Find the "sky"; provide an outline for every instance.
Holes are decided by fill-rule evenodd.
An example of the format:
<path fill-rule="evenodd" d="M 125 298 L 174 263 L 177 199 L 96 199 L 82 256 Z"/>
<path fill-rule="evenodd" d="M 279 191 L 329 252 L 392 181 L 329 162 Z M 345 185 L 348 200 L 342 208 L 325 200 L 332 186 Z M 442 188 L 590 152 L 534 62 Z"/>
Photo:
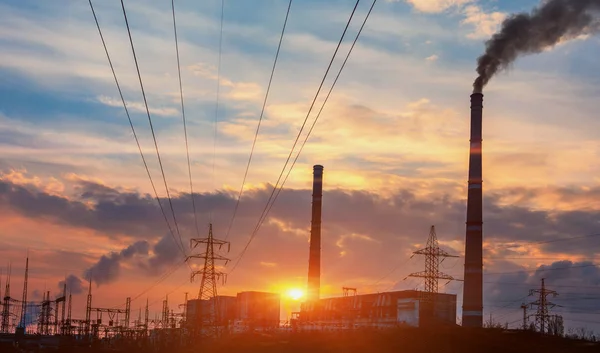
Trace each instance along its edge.
<path fill-rule="evenodd" d="M 218 292 L 229 296 L 245 290 L 286 291 L 306 286 L 313 164 L 324 165 L 322 272 L 322 296 L 340 296 L 343 286 L 356 287 L 359 293 L 424 288 L 420 280 L 405 277 L 424 268 L 423 259 L 410 253 L 423 247 L 432 224 L 444 250 L 462 257 L 443 261 L 441 270 L 461 280 L 463 268 L 469 133 L 469 100 L 478 56 L 482 54 L 486 42 L 510 13 L 529 11 L 538 1 L 448 0 L 382 0 L 378 1 L 313 131 L 267 219 L 240 258 L 286 160 L 355 2 L 350 0 L 294 1 L 237 215 L 231 222 L 258 122 L 288 2 L 283 0 L 225 0 L 221 53 L 219 49 L 221 1 L 175 1 L 191 171 L 198 226 L 196 230 L 190 190 L 170 1 L 126 0 L 125 5 L 170 196 L 186 254 L 190 255 L 189 238 L 205 237 L 212 222 L 214 237 L 231 241 L 228 264 L 221 262 L 218 269 L 230 275 Z M 136 310 L 149 298 L 152 312 L 157 312 L 166 293 L 172 306 L 182 303 L 185 291 L 195 298 L 200 283 L 189 281 L 190 270 L 202 266 L 197 260 L 186 266 L 158 206 L 113 79 L 88 2 L 67 0 L 58 5 L 30 0 L 0 0 L 0 248 L 0 262 L 12 264 L 12 296 L 20 295 L 26 254 L 30 257 L 30 298 L 40 300 L 43 289 L 57 294 L 65 277 L 75 296 L 74 316 L 83 316 L 88 276 L 93 277 L 94 306 L 122 305 L 129 295 Z M 520 305 L 534 300 L 528 291 L 539 287 L 541 278 L 560 295 L 555 300 L 568 328 L 600 329 L 595 313 L 600 309 L 599 237 L 587 236 L 600 233 L 600 155 L 598 108 L 600 38 L 589 36 L 562 43 L 537 55 L 519 58 L 508 70 L 496 76 L 484 91 L 483 153 L 484 197 L 484 316 L 516 328 L 522 315 Z M 172 218 L 119 1 L 95 1 L 95 9 L 149 170 L 171 225 Z M 371 3 L 362 0 L 315 106 L 321 104 Z M 443 291 L 458 295 L 460 312 L 463 282 L 439 283 Z M 284 296 L 287 309 L 298 304 Z M 307 119 L 312 125 L 317 108 Z"/>

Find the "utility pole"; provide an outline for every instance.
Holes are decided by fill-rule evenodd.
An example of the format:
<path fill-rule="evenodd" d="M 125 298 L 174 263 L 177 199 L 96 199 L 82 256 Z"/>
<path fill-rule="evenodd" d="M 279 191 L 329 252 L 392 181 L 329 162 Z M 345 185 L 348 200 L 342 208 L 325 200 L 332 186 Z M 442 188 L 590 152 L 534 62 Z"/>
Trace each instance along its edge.
<path fill-rule="evenodd" d="M 28 280 L 28 255 L 26 259 L 26 264 L 24 281 L 22 301 L 21 315 L 20 319 L 19 328 L 21 328 L 24 335 L 26 333 L 26 329 L 27 323 L 26 324 L 27 312 L 27 294 L 28 288 L 27 290 Z"/>
<path fill-rule="evenodd" d="M 127 297 L 126 300 L 126 306 L 125 321 L 125 325 L 124 325 L 126 329 L 129 329 L 130 323 L 131 302 L 131 297 Z"/>
<path fill-rule="evenodd" d="M 345 314 L 342 316 L 348 320 L 349 327 L 354 328 L 354 321 L 356 312 L 355 309 L 356 303 L 357 289 L 349 287 L 342 287 L 343 292 L 344 302 L 343 309 Z"/>
<path fill-rule="evenodd" d="M 165 299 L 164 301 L 163 299 L 162 312 L 162 317 L 161 319 L 163 329 L 168 327 L 168 316 L 169 312 L 168 307 L 168 294 Z"/>
<path fill-rule="evenodd" d="M 527 305 L 523 303 L 520 308 L 523 309 L 523 323 L 522 328 L 524 331 L 527 330 Z"/>
<path fill-rule="evenodd" d="M 61 334 L 65 335 L 65 320 L 66 304 L 67 296 L 67 279 L 66 277 L 63 286 L 62 306 L 61 317 L 61 325 L 60 323 L 61 330 Z"/>
<path fill-rule="evenodd" d="M 70 336 L 71 334 L 71 330 L 72 310 L 72 296 L 71 289 L 69 289 L 68 309 L 67 312 L 67 318 L 65 330 L 66 334 Z"/>
<path fill-rule="evenodd" d="M 148 336 L 149 320 L 149 306 L 148 297 L 145 308 L 144 325 L 144 335 L 145 337 Z"/>
<path fill-rule="evenodd" d="M 92 274 L 90 270 L 89 279 L 89 284 L 86 309 L 85 334 L 88 339 L 90 338 L 91 328 L 92 324 L 91 321 L 91 317 L 92 295 Z"/>
<path fill-rule="evenodd" d="M 180 309 L 181 307 L 183 308 L 183 312 L 182 315 L 185 326 L 187 326 L 188 320 L 187 314 L 188 296 L 188 292 L 185 292 L 185 296 L 183 305 L 179 305 Z"/>
<path fill-rule="evenodd" d="M 413 252 L 416 255 L 425 255 L 425 271 L 410 274 L 409 277 L 417 277 L 425 279 L 425 290 L 422 294 L 420 301 L 425 313 L 424 318 L 427 320 L 434 320 L 435 299 L 439 289 L 438 286 L 438 280 L 442 279 L 450 281 L 455 279 L 451 276 L 439 271 L 439 265 L 444 258 L 451 257 L 457 258 L 458 256 L 450 254 L 439 248 L 438 240 L 436 235 L 435 226 L 431 225 L 430 231 L 426 246 L 424 249 Z"/>
<path fill-rule="evenodd" d="M 227 253 L 230 249 L 230 243 L 226 241 L 213 238 L 212 223 L 209 226 L 209 233 L 207 238 L 192 238 L 190 242 L 192 250 L 201 245 L 205 245 L 205 252 L 201 254 L 189 255 L 186 261 L 191 258 L 204 259 L 204 265 L 202 269 L 198 271 L 193 271 L 191 275 L 191 281 L 193 281 L 196 275 L 202 275 L 198 298 L 200 300 L 199 304 L 198 331 L 201 336 L 212 337 L 216 337 L 219 332 L 218 328 L 219 322 L 217 300 L 217 281 L 220 279 L 224 284 L 226 280 L 226 274 L 215 269 L 215 261 L 224 261 L 226 265 L 229 259 L 220 255 L 215 253 L 215 246 L 218 246 L 218 250 L 221 250 L 223 246 L 227 245 Z M 203 307 L 205 302 L 208 308 Z"/>
<path fill-rule="evenodd" d="M 536 305 L 537 309 L 536 314 L 534 314 L 536 321 L 536 325 L 540 333 L 546 334 L 548 330 L 551 318 L 549 314 L 549 309 L 558 306 L 550 301 L 546 298 L 551 295 L 555 297 L 559 294 L 553 290 L 548 290 L 545 286 L 545 280 L 543 277 L 541 280 L 541 289 L 536 289 L 530 290 L 529 296 L 532 296 L 536 294 L 538 295 L 538 299 L 530 304 L 532 307 Z"/>

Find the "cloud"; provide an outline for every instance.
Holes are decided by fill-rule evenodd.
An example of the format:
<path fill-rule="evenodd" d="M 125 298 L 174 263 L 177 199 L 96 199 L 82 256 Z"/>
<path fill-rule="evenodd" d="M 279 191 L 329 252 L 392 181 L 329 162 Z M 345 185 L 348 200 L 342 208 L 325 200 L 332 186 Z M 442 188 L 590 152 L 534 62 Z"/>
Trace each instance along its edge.
<path fill-rule="evenodd" d="M 439 58 L 439 56 L 434 54 L 428 57 L 424 59 L 429 62 L 434 62 L 438 60 Z"/>
<path fill-rule="evenodd" d="M 441 241 L 461 252 L 464 226 L 465 200 L 446 194 L 420 195 L 409 189 L 398 188 L 388 195 L 365 191 L 333 189 L 327 187 L 324 192 L 323 221 L 324 246 L 330 278 L 368 277 L 402 254 L 389 253 L 390 248 L 402 249 L 407 255 L 426 239 L 428 226 L 435 223 Z M 99 232 L 98 236 L 110 236 L 121 233 L 124 239 L 134 239 L 134 243 L 120 251 L 103 255 L 85 274 L 92 273 L 97 284 L 110 283 L 118 278 L 123 262 L 148 274 L 155 275 L 174 263 L 180 255 L 172 237 L 160 229 L 165 229 L 154 200 L 134 192 L 112 188 L 89 181 L 78 185 L 80 196 L 73 198 L 51 196 L 40 190 L 28 189 L 3 181 L 0 185 L 0 207 L 4 212 L 28 215 L 31 220 L 44 219 L 72 227 L 93 229 Z M 519 191 L 506 190 L 505 193 L 487 193 L 484 201 L 485 239 L 487 252 L 496 256 L 565 256 L 581 256 L 588 257 L 593 255 L 593 238 L 567 242 L 534 243 L 550 239 L 590 234 L 600 230 L 600 210 L 541 210 L 504 202 L 509 195 L 518 195 Z M 296 267 L 303 273 L 304 260 L 290 261 L 291 258 L 303 259 L 306 255 L 310 221 L 310 189 L 284 189 L 244 260 L 246 268 L 242 272 L 265 266 L 260 263 L 285 263 L 290 272 Z M 249 189 L 242 199 L 231 237 L 234 253 L 241 250 L 270 192 L 270 184 L 263 187 Z M 217 237 L 224 236 L 235 202 L 235 195 L 224 192 L 195 194 L 200 220 L 213 213 L 214 231 Z M 188 194 L 174 193 L 172 199 L 186 244 L 194 223 Z M 374 263 L 358 270 L 353 264 L 366 256 L 381 258 L 381 263 Z M 577 195 L 593 197 L 595 190 L 578 190 Z M 282 251 L 266 253 L 260 249 L 266 246 L 275 247 Z M 87 201 L 85 208 L 81 203 L 81 194 Z M 112 212 L 121 215 L 108 217 Z M 144 240 L 135 240 L 143 235 Z"/>
<path fill-rule="evenodd" d="M 473 27 L 473 31 L 467 34 L 467 37 L 471 39 L 486 39 L 492 36 L 507 16 L 506 13 L 497 11 L 489 12 L 485 12 L 480 5 L 475 4 L 477 0 L 404 0 L 413 6 L 416 10 L 427 13 L 439 13 L 451 9 L 456 9 L 464 18 L 460 23 L 464 25 L 468 25 Z"/>
<path fill-rule="evenodd" d="M 163 107 L 159 108 L 150 106 L 149 109 L 150 114 L 154 115 L 172 117 L 176 117 L 180 115 L 180 111 L 175 108 Z M 108 106 L 113 107 L 122 108 L 122 102 L 120 99 L 104 96 L 100 96 L 96 98 L 99 102 Z M 146 113 L 146 108 L 143 102 L 136 102 L 126 101 L 127 108 L 131 111 L 137 112 Z"/>
<path fill-rule="evenodd" d="M 439 13 L 454 7 L 459 7 L 463 5 L 474 1 L 475 0 L 404 0 L 412 5 L 416 9 L 421 12 L 434 13 Z"/>
<path fill-rule="evenodd" d="M 497 30 L 502 22 L 506 19 L 507 15 L 506 13 L 494 11 L 495 12 L 485 12 L 480 6 L 474 5 L 469 5 L 464 8 L 463 11 L 465 18 L 460 22 L 463 24 L 475 27 L 473 31 L 466 36 L 471 39 L 486 39 L 491 37 Z"/>
<path fill-rule="evenodd" d="M 499 275 L 484 274 L 484 294 L 485 301 L 484 306 L 488 312 L 492 312 L 498 322 L 520 322 L 521 313 L 517 310 L 521 304 L 528 304 L 534 302 L 537 298 L 537 294 L 533 293 L 530 296 L 530 290 L 540 289 L 542 277 L 544 279 L 546 289 L 556 291 L 558 296 L 549 296 L 547 300 L 560 306 L 551 309 L 552 314 L 561 314 L 565 320 L 565 325 L 572 328 L 580 326 L 580 319 L 591 319 L 600 308 L 600 303 L 595 299 L 600 293 L 600 268 L 589 261 L 576 262 L 568 261 L 557 261 L 547 265 L 543 263 L 532 270 L 517 269 L 509 271 L 505 274 L 501 270 Z M 530 310 L 536 310 L 535 306 Z"/>

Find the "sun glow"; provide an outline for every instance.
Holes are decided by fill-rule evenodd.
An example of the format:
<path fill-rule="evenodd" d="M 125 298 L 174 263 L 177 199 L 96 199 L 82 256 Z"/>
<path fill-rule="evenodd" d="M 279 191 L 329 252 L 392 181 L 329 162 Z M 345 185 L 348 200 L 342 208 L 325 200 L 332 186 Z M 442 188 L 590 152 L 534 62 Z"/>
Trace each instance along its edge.
<path fill-rule="evenodd" d="M 302 298 L 304 295 L 303 291 L 299 289 L 289 289 L 287 293 L 290 298 L 294 300 L 298 300 Z"/>

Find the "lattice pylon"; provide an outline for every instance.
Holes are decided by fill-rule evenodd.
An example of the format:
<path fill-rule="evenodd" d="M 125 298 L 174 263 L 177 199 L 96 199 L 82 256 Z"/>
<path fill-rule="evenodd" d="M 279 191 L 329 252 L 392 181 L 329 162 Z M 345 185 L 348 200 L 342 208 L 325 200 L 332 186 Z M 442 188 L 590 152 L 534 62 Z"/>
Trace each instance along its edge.
<path fill-rule="evenodd" d="M 441 279 L 450 281 L 455 279 L 453 277 L 440 271 L 439 266 L 443 259 L 449 257 L 459 257 L 455 255 L 451 255 L 445 251 L 439 248 L 439 245 L 435 229 L 435 226 L 431 226 L 429 236 L 427 241 L 426 248 L 413 252 L 413 254 L 425 256 L 425 271 L 413 273 L 408 276 L 413 277 L 424 278 L 425 282 L 425 289 L 422 293 L 420 300 L 423 305 L 425 310 L 428 311 L 427 315 L 433 315 L 435 294 L 439 292 L 438 281 Z"/>
<path fill-rule="evenodd" d="M 543 277 L 541 280 L 541 289 L 536 289 L 530 290 L 530 296 L 538 294 L 538 299 L 530 304 L 531 307 L 537 307 L 536 313 L 534 314 L 535 318 L 535 323 L 536 327 L 540 333 L 544 334 L 548 333 L 550 326 L 550 322 L 552 317 L 549 313 L 549 309 L 556 307 L 560 307 L 560 305 L 548 301 L 547 297 L 551 296 L 555 297 L 559 295 L 556 291 L 547 289 L 545 286 L 545 280 Z"/>
<path fill-rule="evenodd" d="M 215 245 L 221 250 L 226 244 L 228 252 L 230 249 L 230 243 L 226 241 L 213 238 L 212 224 L 209 224 L 209 233 L 207 238 L 195 238 L 191 239 L 191 248 L 193 249 L 202 244 L 205 245 L 205 252 L 201 254 L 190 255 L 187 259 L 195 258 L 204 260 L 204 265 L 202 269 L 198 271 L 193 271 L 191 275 L 191 282 L 198 275 L 202 275 L 198 298 L 200 301 L 197 319 L 197 326 L 198 332 L 201 336 L 210 337 L 216 337 L 219 333 L 219 328 L 220 321 L 218 316 L 217 289 L 217 283 L 220 279 L 224 283 L 226 279 L 226 274 L 215 269 L 215 261 L 224 261 L 226 265 L 229 259 L 220 255 L 215 252 Z M 208 304 L 205 308 L 204 302 Z"/>

